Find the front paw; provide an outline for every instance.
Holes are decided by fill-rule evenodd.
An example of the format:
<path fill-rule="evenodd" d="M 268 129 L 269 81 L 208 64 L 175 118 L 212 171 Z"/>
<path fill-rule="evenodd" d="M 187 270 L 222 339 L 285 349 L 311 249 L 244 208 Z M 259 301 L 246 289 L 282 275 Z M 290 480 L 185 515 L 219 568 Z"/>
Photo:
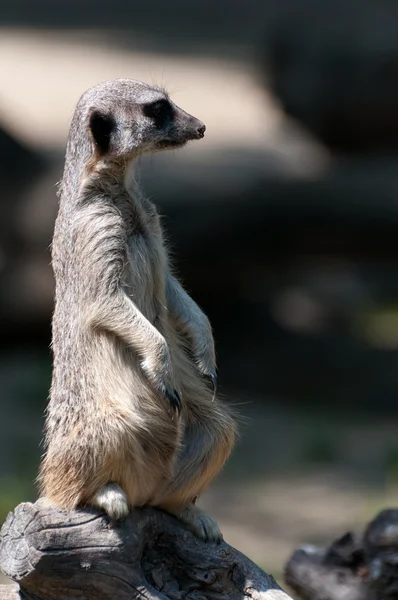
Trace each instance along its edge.
<path fill-rule="evenodd" d="M 212 373 L 208 376 L 210 380 L 213 392 L 213 401 L 214 401 L 217 395 L 218 387 L 218 378 L 216 372 Z"/>
<path fill-rule="evenodd" d="M 179 416 L 181 412 L 182 404 L 180 394 L 175 390 L 172 391 L 166 388 L 163 392 L 166 397 L 168 400 L 173 411 Z"/>
<path fill-rule="evenodd" d="M 155 389 L 167 399 L 173 412 L 179 415 L 181 411 L 181 400 L 180 395 L 174 388 L 172 381 L 172 364 L 169 349 L 165 339 L 162 337 L 152 349 L 151 353 L 147 355 L 141 364 L 142 369 Z"/>
<path fill-rule="evenodd" d="M 192 505 L 179 510 L 175 509 L 171 511 L 181 522 L 185 524 L 190 531 L 197 537 L 202 540 L 219 544 L 223 539 L 223 537 L 216 520 L 201 509 L 196 506 Z"/>
<path fill-rule="evenodd" d="M 199 516 L 190 523 L 190 527 L 193 533 L 200 539 L 205 541 L 214 542 L 218 544 L 223 541 L 223 537 L 218 525 L 214 518 L 207 514 L 202 512 Z"/>
<path fill-rule="evenodd" d="M 213 391 L 213 401 L 217 394 L 217 374 L 214 344 L 211 333 L 207 332 L 207 335 L 200 334 L 195 336 L 195 340 L 193 348 L 193 352 L 196 363 L 200 372 L 209 382 Z"/>
<path fill-rule="evenodd" d="M 218 385 L 218 378 L 215 366 L 209 368 L 208 363 L 204 363 L 203 361 L 197 359 L 197 363 L 199 370 L 203 376 L 207 379 L 209 383 L 213 393 L 212 398 L 213 402 L 217 397 Z"/>

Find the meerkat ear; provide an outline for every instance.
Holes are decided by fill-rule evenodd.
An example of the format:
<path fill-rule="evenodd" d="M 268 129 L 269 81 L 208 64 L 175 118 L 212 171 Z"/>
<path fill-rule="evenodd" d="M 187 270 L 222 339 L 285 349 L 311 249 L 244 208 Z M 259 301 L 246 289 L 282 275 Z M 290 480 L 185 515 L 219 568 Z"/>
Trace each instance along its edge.
<path fill-rule="evenodd" d="M 109 150 L 111 140 L 111 136 L 116 127 L 116 123 L 114 117 L 111 115 L 103 113 L 94 109 L 90 115 L 89 126 L 94 142 L 102 154 L 107 153 Z"/>

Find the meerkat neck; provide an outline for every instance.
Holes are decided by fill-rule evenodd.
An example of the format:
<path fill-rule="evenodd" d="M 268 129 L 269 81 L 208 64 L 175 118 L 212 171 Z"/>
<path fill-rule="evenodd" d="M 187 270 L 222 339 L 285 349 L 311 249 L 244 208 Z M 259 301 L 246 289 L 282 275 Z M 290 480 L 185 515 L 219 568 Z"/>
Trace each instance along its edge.
<path fill-rule="evenodd" d="M 80 137 L 77 133 L 79 125 L 76 116 L 72 119 L 71 129 L 66 150 L 65 165 L 59 192 L 60 201 L 64 195 L 70 199 L 77 195 L 83 176 L 86 165 L 92 153 L 91 144 L 87 136 L 80 140 L 78 144 L 75 139 Z"/>
<path fill-rule="evenodd" d="M 139 176 L 137 176 L 136 165 L 136 160 L 131 160 L 128 164 L 125 170 L 124 174 L 123 183 L 124 187 L 129 195 L 133 201 L 138 202 L 142 202 L 143 198 L 140 185 Z"/>

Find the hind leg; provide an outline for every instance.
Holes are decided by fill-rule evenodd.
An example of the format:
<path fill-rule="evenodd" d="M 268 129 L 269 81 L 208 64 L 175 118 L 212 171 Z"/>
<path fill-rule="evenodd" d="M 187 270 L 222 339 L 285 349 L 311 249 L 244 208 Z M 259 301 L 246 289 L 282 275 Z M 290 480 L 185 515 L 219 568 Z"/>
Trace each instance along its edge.
<path fill-rule="evenodd" d="M 222 538 L 217 522 L 194 504 L 197 497 L 201 495 L 216 475 L 220 472 L 231 452 L 235 440 L 236 426 L 232 418 L 218 401 L 210 404 L 189 407 L 182 445 L 177 461 L 174 477 L 155 499 L 153 504 L 174 515 L 187 525 L 190 530 L 200 538 L 219 542 Z"/>
<path fill-rule="evenodd" d="M 108 483 L 96 494 L 92 501 L 92 505 L 107 513 L 113 522 L 114 521 L 121 520 L 127 516 L 129 512 L 129 508 L 126 494 L 121 488 L 120 486 L 115 483 Z"/>
<path fill-rule="evenodd" d="M 173 515 L 186 525 L 189 530 L 200 539 L 219 543 L 222 541 L 223 537 L 216 520 L 201 509 L 192 503 L 185 505 L 187 506 L 171 505 L 166 504 L 167 505 L 160 507 L 164 510 Z"/>

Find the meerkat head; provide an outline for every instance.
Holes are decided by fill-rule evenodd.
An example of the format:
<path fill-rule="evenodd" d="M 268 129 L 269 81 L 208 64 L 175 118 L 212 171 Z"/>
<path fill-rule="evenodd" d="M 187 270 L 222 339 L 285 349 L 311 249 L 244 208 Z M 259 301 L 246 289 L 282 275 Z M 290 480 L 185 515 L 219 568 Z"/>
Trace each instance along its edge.
<path fill-rule="evenodd" d="M 86 130 L 92 145 L 93 154 L 99 158 L 113 160 L 133 158 L 145 152 L 150 152 L 181 147 L 191 140 L 204 138 L 205 127 L 203 123 L 174 104 L 164 90 L 133 80 L 120 79 L 105 82 L 87 91 L 82 97 L 78 105 L 76 113 L 82 126 L 81 120 L 85 121 Z"/>

